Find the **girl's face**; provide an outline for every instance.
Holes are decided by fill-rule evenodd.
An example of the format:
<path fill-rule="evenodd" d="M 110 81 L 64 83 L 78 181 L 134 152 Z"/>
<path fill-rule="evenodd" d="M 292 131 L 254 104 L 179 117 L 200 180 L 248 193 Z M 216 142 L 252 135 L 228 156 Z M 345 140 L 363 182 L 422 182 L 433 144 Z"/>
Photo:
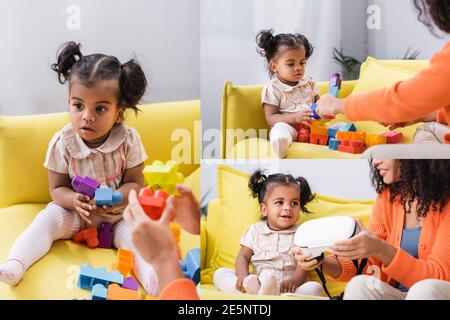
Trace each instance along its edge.
<path fill-rule="evenodd" d="M 269 186 L 269 192 L 265 200 L 261 205 L 261 211 L 263 216 L 267 218 L 268 225 L 271 230 L 279 231 L 288 229 L 296 223 L 300 214 L 300 208 L 299 187 L 292 185 L 277 185 Z"/>
<path fill-rule="evenodd" d="M 283 82 L 289 85 L 296 85 L 303 77 L 305 73 L 305 68 L 307 60 L 305 56 L 306 52 L 304 47 L 297 48 L 293 49 L 285 46 L 281 46 L 278 50 L 274 60 L 270 61 L 269 66 L 272 72 L 276 74 L 279 79 Z"/>
<path fill-rule="evenodd" d="M 82 82 L 74 78 L 71 84 L 69 99 L 71 122 L 74 129 L 90 147 L 98 147 L 105 141 L 108 136 L 111 129 L 115 123 L 119 123 L 122 119 L 123 112 L 123 108 L 119 107 L 117 103 L 118 90 L 118 81 L 113 79 L 111 80 L 104 80 L 96 82 L 90 87 L 85 86 Z"/>
<path fill-rule="evenodd" d="M 384 184 L 391 184 L 396 182 L 399 181 L 400 177 L 400 165 L 399 161 L 390 159 L 374 159 L 372 162 L 373 166 L 379 171 L 379 173 L 383 179 Z"/>

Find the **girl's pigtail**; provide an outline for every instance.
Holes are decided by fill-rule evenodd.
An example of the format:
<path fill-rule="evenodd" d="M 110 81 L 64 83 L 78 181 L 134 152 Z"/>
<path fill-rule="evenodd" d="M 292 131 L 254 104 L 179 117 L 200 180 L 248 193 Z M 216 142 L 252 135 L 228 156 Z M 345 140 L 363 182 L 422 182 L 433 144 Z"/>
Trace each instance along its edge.
<path fill-rule="evenodd" d="M 141 67 L 135 60 L 132 59 L 127 62 L 121 65 L 121 70 L 119 80 L 119 84 L 121 95 L 120 99 L 121 105 L 127 108 L 131 108 L 136 111 L 138 110 L 137 105 L 142 97 L 145 93 L 147 86 L 147 81 L 144 73 Z"/>
<path fill-rule="evenodd" d="M 295 179 L 299 185 L 300 191 L 300 203 L 301 211 L 306 213 L 310 213 L 310 212 L 306 207 L 306 205 L 310 202 L 315 199 L 315 196 L 311 191 L 309 184 L 305 178 L 301 177 L 298 177 Z"/>
<path fill-rule="evenodd" d="M 71 71 L 74 65 L 78 60 L 82 58 L 82 55 L 80 49 L 80 45 L 72 41 L 67 43 L 62 46 L 58 52 L 57 57 L 57 62 L 51 65 L 53 71 L 57 72 L 58 76 L 58 80 L 62 85 L 69 79 Z"/>

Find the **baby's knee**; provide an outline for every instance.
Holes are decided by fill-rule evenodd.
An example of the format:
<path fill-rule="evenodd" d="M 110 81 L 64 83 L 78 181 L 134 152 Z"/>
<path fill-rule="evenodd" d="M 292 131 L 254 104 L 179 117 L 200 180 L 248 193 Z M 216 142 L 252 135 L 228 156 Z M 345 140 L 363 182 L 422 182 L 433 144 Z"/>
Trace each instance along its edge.
<path fill-rule="evenodd" d="M 426 279 L 428 280 L 423 280 L 416 283 L 409 289 L 406 298 L 408 300 L 445 300 L 450 299 L 450 282 L 446 282 L 441 280 L 433 279 Z"/>

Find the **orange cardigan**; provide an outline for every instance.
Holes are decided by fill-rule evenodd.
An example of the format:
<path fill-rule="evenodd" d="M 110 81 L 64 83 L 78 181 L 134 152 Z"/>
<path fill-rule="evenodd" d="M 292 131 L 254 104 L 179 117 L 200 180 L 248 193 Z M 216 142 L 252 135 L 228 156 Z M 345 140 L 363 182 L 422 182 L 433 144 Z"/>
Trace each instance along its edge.
<path fill-rule="evenodd" d="M 344 107 L 345 116 L 350 120 L 354 121 L 359 120 L 373 120 L 379 122 L 388 123 L 392 124 L 416 120 L 437 110 L 437 122 L 450 126 L 450 87 L 449 83 L 450 75 L 450 42 L 448 42 L 444 48 L 433 56 L 430 62 L 430 66 L 408 80 L 398 82 L 390 87 L 350 96 L 346 101 Z M 450 134 L 445 134 L 444 141 L 450 144 Z"/>
<path fill-rule="evenodd" d="M 196 290 L 196 286 L 194 282 L 186 278 L 180 278 L 173 281 L 166 286 L 161 292 L 159 296 L 159 300 L 200 300 Z"/>
<path fill-rule="evenodd" d="M 422 230 L 420 236 L 418 247 L 418 260 L 400 248 L 405 214 L 403 207 L 396 198 L 392 204 L 389 200 L 389 193 L 386 189 L 377 198 L 369 222 L 368 229 L 392 245 L 397 248 L 397 252 L 390 264 L 387 267 L 382 265 L 380 261 L 373 257 L 369 258 L 367 265 L 363 273 L 371 275 L 375 275 L 373 268 L 367 268 L 371 265 L 375 265 L 381 268 L 381 280 L 395 286 L 400 283 L 409 288 L 418 281 L 431 278 L 450 281 L 450 252 L 449 248 L 450 240 L 450 202 L 443 208 L 442 212 L 435 212 L 430 209 L 427 214 L 426 218 L 422 221 Z M 342 268 L 342 274 L 334 280 L 341 281 L 348 281 L 356 274 L 356 270 L 351 260 L 337 259 L 340 263 Z"/>

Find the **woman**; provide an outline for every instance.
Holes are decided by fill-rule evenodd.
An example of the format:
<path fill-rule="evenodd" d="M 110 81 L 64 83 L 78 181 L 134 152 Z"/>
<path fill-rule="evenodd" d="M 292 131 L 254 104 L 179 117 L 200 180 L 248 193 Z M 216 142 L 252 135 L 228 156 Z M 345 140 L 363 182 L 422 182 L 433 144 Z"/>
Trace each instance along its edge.
<path fill-rule="evenodd" d="M 343 112 L 347 118 L 353 121 L 360 120 L 368 120 L 377 121 L 393 128 L 421 122 L 433 121 L 418 129 L 414 139 L 416 143 L 427 143 L 431 142 L 450 143 L 450 89 L 448 82 L 450 75 L 450 41 L 441 51 L 434 55 L 428 68 L 407 80 L 399 82 L 388 88 L 371 91 L 363 94 L 353 95 L 345 99 L 338 99 L 331 95 L 325 95 L 319 100 L 317 110 L 320 116 L 334 116 Z M 446 33 L 450 33 L 450 2 L 446 0 L 414 0 L 415 7 L 419 10 L 419 20 L 429 27 L 433 34 L 435 26 Z M 429 152 L 438 152 L 434 157 L 450 158 L 450 146 L 434 145 L 424 147 Z M 425 149 L 414 146 L 412 152 L 405 148 L 406 156 L 419 158 Z M 397 153 L 393 158 L 404 158 L 402 153 Z M 392 148 L 403 148 L 398 145 Z"/>
<path fill-rule="evenodd" d="M 344 299 L 450 299 L 450 253 L 448 249 L 450 238 L 450 160 L 373 160 L 371 167 L 372 181 L 378 194 L 367 230 L 358 221 L 359 233 L 351 239 L 334 244 L 330 249 L 335 256 L 328 256 L 319 263 L 316 259 L 310 260 L 310 256 L 302 254 L 300 250 L 296 250 L 296 258 L 299 266 L 308 271 L 314 270 L 322 265 L 323 271 L 337 281 L 350 281 L 345 290 Z M 368 258 L 368 262 L 362 276 L 356 276 L 356 268 L 351 260 Z"/>

